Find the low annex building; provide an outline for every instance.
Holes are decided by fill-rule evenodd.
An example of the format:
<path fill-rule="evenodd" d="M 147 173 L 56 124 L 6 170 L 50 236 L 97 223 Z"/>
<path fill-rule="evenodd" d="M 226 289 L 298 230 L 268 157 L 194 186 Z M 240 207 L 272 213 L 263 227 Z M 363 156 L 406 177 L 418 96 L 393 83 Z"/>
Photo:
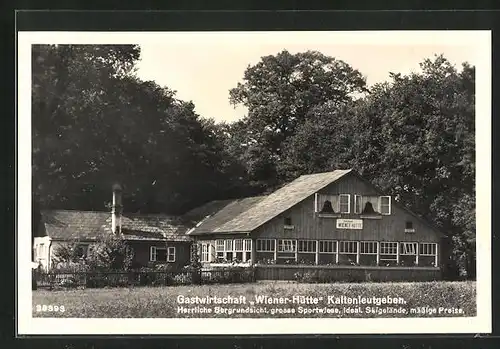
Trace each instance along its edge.
<path fill-rule="evenodd" d="M 102 237 L 108 234 L 120 235 L 134 251 L 134 257 L 133 264 L 137 266 L 146 266 L 161 263 L 170 263 L 177 266 L 183 266 L 189 263 L 190 255 L 191 238 L 185 234 L 187 228 L 180 222 L 178 217 L 155 214 L 134 214 L 122 213 L 121 200 L 121 193 L 118 189 L 113 191 L 113 207 L 111 213 L 107 212 L 68 210 L 41 210 L 41 232 L 34 239 L 34 252 L 35 262 L 41 264 L 44 269 L 50 269 L 55 267 L 53 258 L 59 245 L 76 242 L 82 256 L 86 255 L 88 250 Z"/>
<path fill-rule="evenodd" d="M 331 172 L 303 175 L 269 195 L 211 202 L 187 213 L 184 218 L 197 223 L 186 233 L 197 242 L 202 264 L 240 263 L 246 265 L 284 265 L 365 266 L 384 268 L 398 267 L 439 269 L 440 259 L 440 241 L 444 234 L 431 224 L 406 209 L 392 197 L 383 193 L 352 170 L 336 170 Z"/>

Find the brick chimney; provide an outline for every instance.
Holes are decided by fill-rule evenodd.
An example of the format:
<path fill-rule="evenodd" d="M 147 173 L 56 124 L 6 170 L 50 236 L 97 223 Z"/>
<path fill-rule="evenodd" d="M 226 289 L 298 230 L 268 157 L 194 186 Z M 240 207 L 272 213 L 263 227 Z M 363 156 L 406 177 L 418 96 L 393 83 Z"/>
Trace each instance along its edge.
<path fill-rule="evenodd" d="M 112 207 L 112 234 L 121 234 L 121 222 L 123 206 L 122 205 L 122 189 L 119 184 L 115 183 L 112 187 L 113 196 Z"/>

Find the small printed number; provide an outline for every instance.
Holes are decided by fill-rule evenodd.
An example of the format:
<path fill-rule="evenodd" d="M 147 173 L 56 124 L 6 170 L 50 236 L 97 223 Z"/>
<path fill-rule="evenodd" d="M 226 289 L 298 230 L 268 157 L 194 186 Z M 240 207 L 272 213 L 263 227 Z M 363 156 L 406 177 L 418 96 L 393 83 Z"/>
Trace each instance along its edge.
<path fill-rule="evenodd" d="M 47 305 L 43 304 L 45 305 L 36 305 L 36 311 L 39 312 L 64 312 L 65 310 L 64 306 L 62 304 L 61 306 L 55 305 Z"/>

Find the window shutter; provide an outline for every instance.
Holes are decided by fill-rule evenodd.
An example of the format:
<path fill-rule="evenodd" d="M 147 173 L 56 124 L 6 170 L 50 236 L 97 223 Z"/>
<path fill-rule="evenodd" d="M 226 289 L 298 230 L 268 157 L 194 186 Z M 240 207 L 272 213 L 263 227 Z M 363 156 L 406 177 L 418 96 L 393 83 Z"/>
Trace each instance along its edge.
<path fill-rule="evenodd" d="M 212 262 L 216 260 L 216 253 L 215 246 L 211 244 L 209 244 L 209 251 L 210 255 L 209 258 L 209 262 Z"/>

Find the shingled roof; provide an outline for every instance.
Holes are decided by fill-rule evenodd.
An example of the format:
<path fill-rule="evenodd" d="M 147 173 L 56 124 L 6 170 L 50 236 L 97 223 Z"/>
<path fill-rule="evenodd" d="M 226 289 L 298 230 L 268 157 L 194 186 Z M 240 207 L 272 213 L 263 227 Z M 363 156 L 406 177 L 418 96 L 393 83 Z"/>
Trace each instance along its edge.
<path fill-rule="evenodd" d="M 335 171 L 301 176 L 295 180 L 267 196 L 261 197 L 255 197 L 231 201 L 218 212 L 200 222 L 199 226 L 189 233 L 192 235 L 214 233 L 249 232 L 257 228 L 315 193 L 329 184 L 334 182 L 352 171 L 350 170 L 335 170 Z"/>
<path fill-rule="evenodd" d="M 45 230 L 45 234 L 56 240 L 63 240 L 68 241 L 72 240 L 91 241 L 98 239 L 101 235 L 111 233 L 111 212 L 66 210 L 46 210 L 41 212 L 43 226 Z M 123 237 L 127 240 L 150 240 L 187 241 L 190 239 L 185 234 L 187 227 L 181 223 L 177 218 L 165 215 L 122 214 L 122 231 Z"/>
<path fill-rule="evenodd" d="M 263 200 L 266 196 L 258 196 L 254 197 L 251 197 L 236 199 L 213 201 L 191 211 L 184 215 L 184 218 L 192 222 L 198 222 L 197 226 L 187 234 L 191 235 L 196 235 L 209 233 L 220 232 L 219 227 L 230 221 L 235 217 L 251 208 L 254 205 Z"/>

